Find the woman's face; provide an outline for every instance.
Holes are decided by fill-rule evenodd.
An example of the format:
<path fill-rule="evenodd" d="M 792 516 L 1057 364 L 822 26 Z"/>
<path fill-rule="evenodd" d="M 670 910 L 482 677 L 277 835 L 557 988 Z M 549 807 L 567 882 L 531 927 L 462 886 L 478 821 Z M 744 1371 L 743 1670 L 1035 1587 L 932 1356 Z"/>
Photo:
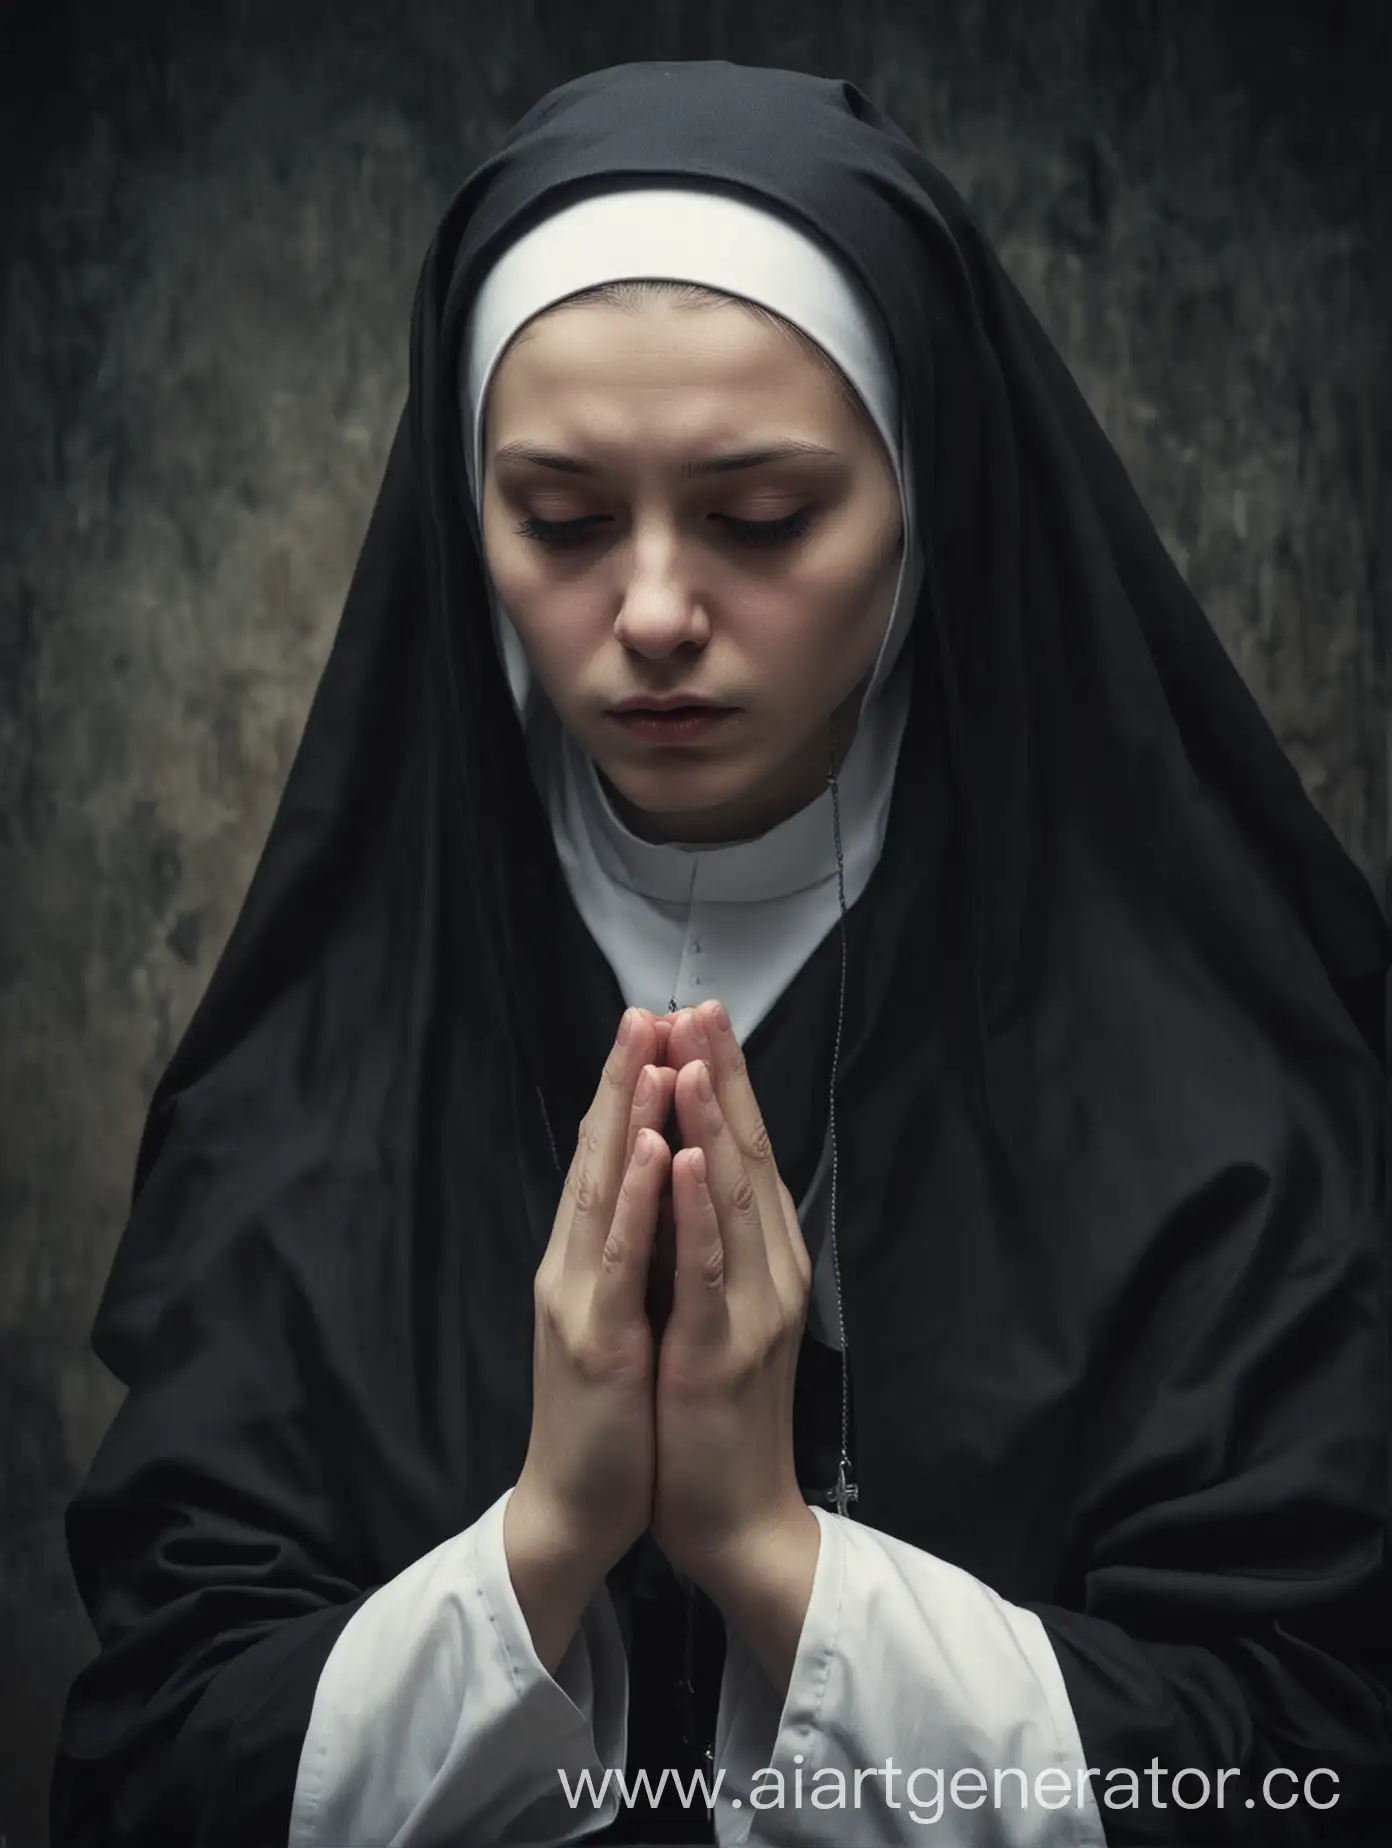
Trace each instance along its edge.
<path fill-rule="evenodd" d="M 861 684 L 874 665 L 892 606 L 902 537 L 898 490 L 880 439 L 827 372 L 783 330 L 730 303 L 693 311 L 658 295 L 634 311 L 596 302 L 542 314 L 519 334 L 493 376 L 484 433 L 483 533 L 488 566 L 534 671 L 570 734 L 597 764 L 626 823 L 649 840 L 722 841 L 758 834 L 811 801 L 825 784 L 832 716 L 842 745 L 852 733 Z M 710 701 L 727 710 L 693 730 L 615 714 L 632 701 Z"/>

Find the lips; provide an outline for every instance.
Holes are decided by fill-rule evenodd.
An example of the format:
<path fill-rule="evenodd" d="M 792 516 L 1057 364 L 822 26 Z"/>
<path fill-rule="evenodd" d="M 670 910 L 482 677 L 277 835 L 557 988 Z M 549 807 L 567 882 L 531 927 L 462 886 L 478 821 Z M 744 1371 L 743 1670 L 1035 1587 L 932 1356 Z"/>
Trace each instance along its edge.
<path fill-rule="evenodd" d="M 738 709 L 704 704 L 660 708 L 628 708 L 610 712 L 611 720 L 640 742 L 683 745 L 703 740 L 721 727 Z"/>
<path fill-rule="evenodd" d="M 619 709 L 618 716 L 628 718 L 634 717 L 664 719 L 671 719 L 701 715 L 714 715 L 731 709 L 702 703 L 692 703 L 672 706 L 632 706 Z"/>
<path fill-rule="evenodd" d="M 618 717 L 638 716 L 663 718 L 686 714 L 701 713 L 717 713 L 732 710 L 732 708 L 714 702 L 699 700 L 679 701 L 627 702 L 610 710 Z"/>

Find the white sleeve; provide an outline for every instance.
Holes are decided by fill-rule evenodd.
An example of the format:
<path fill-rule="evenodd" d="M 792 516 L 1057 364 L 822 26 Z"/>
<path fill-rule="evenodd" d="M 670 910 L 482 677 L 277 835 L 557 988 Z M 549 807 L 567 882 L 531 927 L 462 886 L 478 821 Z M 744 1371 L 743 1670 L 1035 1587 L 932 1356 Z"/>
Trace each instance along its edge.
<path fill-rule="evenodd" d="M 502 1529 L 510 1489 L 479 1519 L 371 1594 L 342 1631 L 321 1672 L 298 1767 L 287 1848 L 456 1848 L 462 1843 L 566 1842 L 601 1828 L 618 1813 L 611 1772 L 623 1773 L 627 1744 L 628 1665 L 608 1589 L 601 1583 L 553 1680 L 537 1656 L 508 1571 Z"/>
<path fill-rule="evenodd" d="M 786 1699 L 781 1700 L 746 1646 L 730 1631 L 717 1725 L 715 1831 L 722 1848 L 770 1844 L 817 1848 L 832 1840 L 868 1848 L 924 1843 L 926 1827 L 936 1848 L 1107 1848 L 1067 1690 L 1047 1633 L 1035 1614 L 1010 1604 L 963 1571 L 886 1534 L 814 1506 L 821 1529 L 820 1555 Z"/>

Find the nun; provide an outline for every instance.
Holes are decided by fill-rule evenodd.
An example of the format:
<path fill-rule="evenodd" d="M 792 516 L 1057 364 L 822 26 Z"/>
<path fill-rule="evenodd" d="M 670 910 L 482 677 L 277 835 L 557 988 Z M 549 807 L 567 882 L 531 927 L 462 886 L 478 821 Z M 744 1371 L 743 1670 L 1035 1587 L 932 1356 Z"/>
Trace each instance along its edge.
<path fill-rule="evenodd" d="M 53 1787 L 52 1848 L 444 1848 L 565 1841 L 1045 1848 L 1375 1842 L 1392 1810 L 1384 987 L 1392 936 L 1369 886 L 1325 825 L 1167 554 L 1076 387 L 957 195 L 909 139 L 850 83 L 720 62 L 646 63 L 593 72 L 546 95 L 457 193 L 424 263 L 411 328 L 409 395 L 341 621 L 269 839 L 225 952 L 153 1099 L 93 1347 L 129 1391 L 67 1516 L 71 1563 L 100 1645 L 67 1702 Z"/>

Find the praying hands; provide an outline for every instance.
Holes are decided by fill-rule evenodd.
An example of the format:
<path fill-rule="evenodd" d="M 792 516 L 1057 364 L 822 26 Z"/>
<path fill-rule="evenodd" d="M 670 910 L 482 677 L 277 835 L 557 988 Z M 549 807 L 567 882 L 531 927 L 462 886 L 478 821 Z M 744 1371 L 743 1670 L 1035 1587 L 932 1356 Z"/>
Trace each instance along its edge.
<path fill-rule="evenodd" d="M 554 1667 L 595 1584 L 647 1526 L 669 1560 L 718 1604 L 777 1685 L 787 1685 L 821 1547 L 818 1523 L 797 1487 L 792 1444 L 793 1389 L 812 1272 L 793 1203 L 777 1169 L 740 1047 L 719 1002 L 666 1019 L 629 1009 L 581 1130 L 546 1255 L 536 1276 L 533 1428 L 525 1465 L 507 1510 L 506 1543 L 514 1584 L 542 1660 Z M 675 1156 L 661 1133 L 674 1109 L 681 1146 Z"/>

